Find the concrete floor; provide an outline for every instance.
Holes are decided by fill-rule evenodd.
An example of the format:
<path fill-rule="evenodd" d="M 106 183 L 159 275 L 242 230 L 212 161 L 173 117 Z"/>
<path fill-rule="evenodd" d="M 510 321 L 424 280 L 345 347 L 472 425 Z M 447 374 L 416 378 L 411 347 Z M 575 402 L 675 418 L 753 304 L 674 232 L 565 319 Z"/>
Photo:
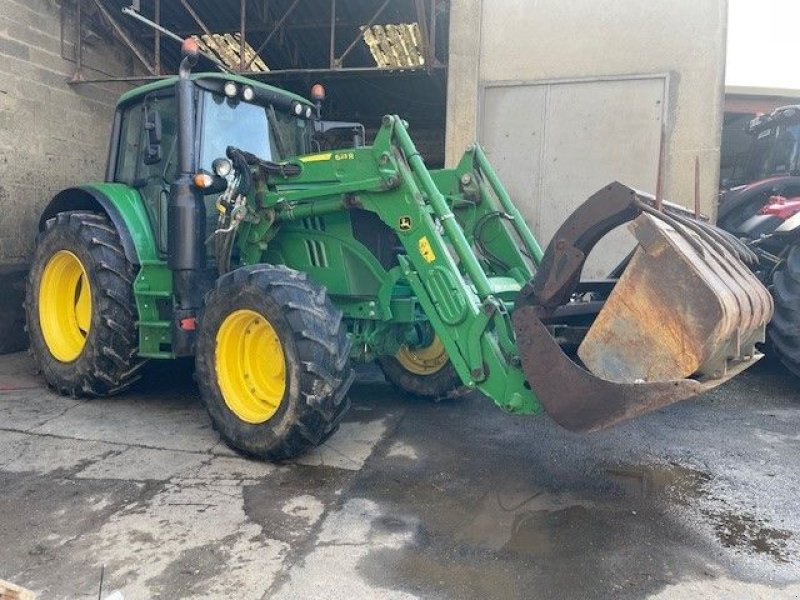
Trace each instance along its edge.
<path fill-rule="evenodd" d="M 579 437 L 559 429 L 547 418 L 510 417 L 479 396 L 437 404 L 402 397 L 370 370 L 352 390 L 354 407 L 348 420 L 324 448 L 294 463 L 279 466 L 243 460 L 220 443 L 197 399 L 189 368 L 151 368 L 147 383 L 120 397 L 85 402 L 48 393 L 23 354 L 0 357 L 0 577 L 31 588 L 46 598 L 95 598 L 104 572 L 103 596 L 118 588 L 127 598 L 355 599 L 366 598 L 718 598 L 733 599 L 800 598 L 800 387 L 777 366 L 762 364 L 715 392 L 599 434 Z"/>

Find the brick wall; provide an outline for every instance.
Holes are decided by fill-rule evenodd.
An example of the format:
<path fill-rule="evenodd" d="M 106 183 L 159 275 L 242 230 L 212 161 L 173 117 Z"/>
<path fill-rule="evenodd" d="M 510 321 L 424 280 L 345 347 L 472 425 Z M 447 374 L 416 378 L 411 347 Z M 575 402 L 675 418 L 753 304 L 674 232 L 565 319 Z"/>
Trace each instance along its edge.
<path fill-rule="evenodd" d="M 67 84 L 75 69 L 75 38 L 74 1 L 64 0 L 64 21 L 62 29 L 62 3 L 54 0 L 0 0 L 0 211 L 0 264 L 26 263 L 32 250 L 38 216 L 46 202 L 58 191 L 70 185 L 103 177 L 114 103 L 119 94 L 129 87 L 125 84 Z M 129 53 L 113 40 L 100 24 L 87 19 L 84 26 L 84 74 L 85 78 L 130 74 L 133 68 Z"/>

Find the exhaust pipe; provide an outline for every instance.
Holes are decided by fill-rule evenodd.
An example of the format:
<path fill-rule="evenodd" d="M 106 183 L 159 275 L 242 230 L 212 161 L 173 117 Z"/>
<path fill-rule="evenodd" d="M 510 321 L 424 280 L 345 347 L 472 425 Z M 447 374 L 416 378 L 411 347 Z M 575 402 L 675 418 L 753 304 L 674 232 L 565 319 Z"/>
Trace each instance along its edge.
<path fill-rule="evenodd" d="M 204 239 L 206 216 L 204 199 L 192 181 L 195 168 L 195 129 L 194 83 L 190 80 L 191 68 L 196 64 L 199 52 L 197 41 L 187 37 L 182 46 L 183 57 L 179 69 L 179 78 L 176 84 L 178 131 L 178 172 L 176 180 L 171 184 L 168 206 L 168 249 L 167 264 L 173 275 L 173 290 L 175 301 L 173 316 L 173 351 L 176 356 L 191 356 L 194 352 L 196 317 L 202 301 L 203 289 L 201 278 L 206 266 Z"/>

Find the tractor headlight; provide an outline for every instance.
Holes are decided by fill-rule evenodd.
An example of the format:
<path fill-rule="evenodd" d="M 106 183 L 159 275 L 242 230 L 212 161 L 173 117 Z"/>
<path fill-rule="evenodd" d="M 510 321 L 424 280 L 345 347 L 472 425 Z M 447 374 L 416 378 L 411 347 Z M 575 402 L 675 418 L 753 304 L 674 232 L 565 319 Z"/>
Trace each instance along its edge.
<path fill-rule="evenodd" d="M 292 103 L 291 109 L 294 115 L 299 116 L 303 115 L 303 105 L 296 101 Z"/>
<path fill-rule="evenodd" d="M 224 85 L 223 90 L 225 95 L 229 98 L 234 98 L 237 94 L 238 89 L 236 84 L 232 81 L 227 81 Z"/>
<path fill-rule="evenodd" d="M 306 119 L 310 119 L 312 115 L 312 109 L 310 106 L 306 106 L 305 109 L 305 117 Z"/>
<path fill-rule="evenodd" d="M 221 177 L 225 178 L 231 173 L 232 169 L 232 163 L 229 159 L 225 158 L 218 158 L 213 161 L 212 165 L 212 169 L 215 174 Z"/>
<path fill-rule="evenodd" d="M 255 96 L 254 88 L 248 85 L 245 85 L 242 89 L 242 97 L 244 100 L 249 102 L 253 100 Z"/>

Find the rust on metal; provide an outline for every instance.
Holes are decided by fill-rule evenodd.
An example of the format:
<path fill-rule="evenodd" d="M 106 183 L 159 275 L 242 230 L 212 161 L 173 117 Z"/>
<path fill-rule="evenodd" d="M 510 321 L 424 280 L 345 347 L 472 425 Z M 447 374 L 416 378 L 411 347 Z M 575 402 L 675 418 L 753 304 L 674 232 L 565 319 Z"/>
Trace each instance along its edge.
<path fill-rule="evenodd" d="M 692 219 L 689 211 L 615 182 L 597 192 L 568 218 L 549 243 L 534 281 L 524 287 L 516 303 L 514 323 L 520 357 L 526 374 L 545 408 L 562 426 L 579 431 L 598 429 L 706 391 L 760 359 L 754 345 L 763 341 L 766 324 L 772 317 L 773 306 L 770 294 L 741 260 L 749 260 L 747 250 L 704 221 Z M 577 349 L 583 368 L 567 357 L 547 330 L 565 317 L 598 302 L 596 296 L 587 302 L 579 297 L 588 286 L 579 280 L 584 263 L 595 244 L 608 232 L 627 221 L 633 221 L 630 226 L 638 242 L 617 280 L 603 281 L 606 296 L 598 313 L 595 306 L 584 314 L 598 314 Z"/>
<path fill-rule="evenodd" d="M 697 220 L 700 216 L 700 165 L 699 156 L 697 155 L 695 156 L 694 185 L 694 216 Z"/>
<path fill-rule="evenodd" d="M 545 251 L 534 281 L 523 288 L 521 296 L 530 298 L 530 302 L 547 309 L 553 309 L 568 302 L 578 283 L 584 263 L 594 245 L 611 230 L 633 219 L 641 213 L 636 191 L 619 183 L 615 182 L 601 189 L 575 210 L 559 228 Z"/>
<path fill-rule="evenodd" d="M 655 209 L 662 212 L 663 206 L 664 187 L 666 152 L 666 123 L 665 118 L 662 117 L 659 142 L 659 152 L 657 172 L 656 190 L 655 199 Z"/>
<path fill-rule="evenodd" d="M 754 345 L 764 341 L 764 329 L 772 314 L 773 307 L 771 297 L 749 269 L 723 247 L 706 240 L 688 227 L 647 214 L 641 214 L 631 227 L 639 243 L 637 250 L 579 348 L 578 354 L 585 365 L 596 375 L 615 381 L 658 381 L 687 377 L 698 372 L 701 376 L 720 377 L 725 373 L 728 361 L 744 359 L 755 353 Z"/>
<path fill-rule="evenodd" d="M 513 319 L 523 369 L 543 406 L 557 423 L 570 431 L 587 432 L 599 430 L 684 399 L 703 393 L 724 382 L 749 366 L 762 355 L 756 355 L 728 370 L 724 378 L 703 382 L 691 378 L 647 383 L 621 383 L 608 381 L 594 375 L 571 360 L 562 350 L 539 319 L 534 307 L 528 306 L 515 311 Z"/>

